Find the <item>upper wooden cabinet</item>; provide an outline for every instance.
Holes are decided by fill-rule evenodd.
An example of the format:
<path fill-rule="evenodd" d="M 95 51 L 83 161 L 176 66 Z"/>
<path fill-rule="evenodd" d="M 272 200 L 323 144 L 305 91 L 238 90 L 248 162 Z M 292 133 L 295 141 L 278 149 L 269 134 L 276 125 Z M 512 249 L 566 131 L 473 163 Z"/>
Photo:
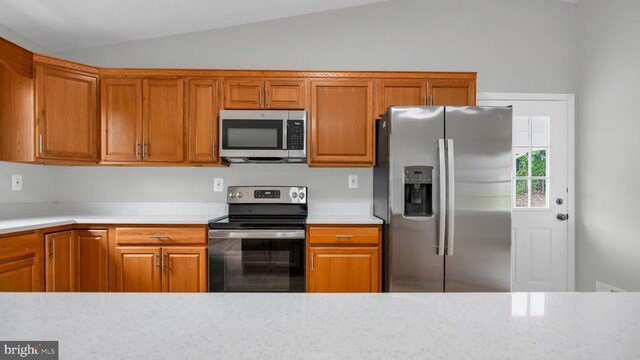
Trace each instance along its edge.
<path fill-rule="evenodd" d="M 41 242 L 35 231 L 30 233 L 11 235 L 0 235 L 0 292 L 27 292 L 42 291 L 44 288 L 42 261 L 43 254 Z"/>
<path fill-rule="evenodd" d="M 175 79 L 135 78 L 103 78 L 101 84 L 102 161 L 115 163 L 138 162 L 165 162 L 169 163 L 184 162 L 184 91 L 182 78 Z"/>
<path fill-rule="evenodd" d="M 374 157 L 374 144 L 373 140 L 374 128 L 373 105 L 373 80 L 336 80 L 332 81 L 311 81 L 311 99 L 308 162 L 310 166 L 372 166 Z"/>
<path fill-rule="evenodd" d="M 305 81 L 301 79 L 275 79 L 271 80 L 253 79 L 224 79 L 224 109 L 305 109 Z"/>
<path fill-rule="evenodd" d="M 99 135 L 98 112 L 98 77 L 97 73 L 82 70 L 85 66 L 67 66 L 66 62 L 60 61 L 54 64 L 35 62 L 35 107 L 37 132 L 37 158 L 47 160 L 90 161 L 95 163 L 98 159 Z"/>
<path fill-rule="evenodd" d="M 188 161 L 195 164 L 214 163 L 219 163 L 218 150 L 218 133 L 219 95 L 218 87 L 219 85 L 219 80 L 214 78 L 194 78 L 188 80 L 187 92 L 188 106 L 187 112 L 188 134 Z"/>
<path fill-rule="evenodd" d="M 0 161 L 29 162 L 35 160 L 34 133 L 34 95 L 33 54 L 26 50 L 5 40 L 0 38 Z"/>
<path fill-rule="evenodd" d="M 377 117 L 382 116 L 387 108 L 391 106 L 476 106 L 475 89 L 475 80 L 441 79 L 384 79 L 379 81 L 378 86 L 378 94 Z"/>
<path fill-rule="evenodd" d="M 428 90 L 430 105 L 435 106 L 476 106 L 476 99 L 475 80 L 434 79 L 428 81 Z"/>
<path fill-rule="evenodd" d="M 145 161 L 172 162 L 181 162 L 184 158 L 184 113 L 183 79 L 143 79 L 143 150 Z"/>
<path fill-rule="evenodd" d="M 142 114 L 142 79 L 128 79 L 102 78 L 100 88 L 102 136 L 102 160 L 120 162 L 141 161 L 143 121 Z"/>

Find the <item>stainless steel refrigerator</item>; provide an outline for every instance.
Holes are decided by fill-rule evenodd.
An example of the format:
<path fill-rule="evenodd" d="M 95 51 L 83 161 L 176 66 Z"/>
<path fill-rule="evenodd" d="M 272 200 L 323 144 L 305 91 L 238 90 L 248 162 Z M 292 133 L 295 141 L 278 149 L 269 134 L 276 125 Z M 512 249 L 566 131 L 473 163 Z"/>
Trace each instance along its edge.
<path fill-rule="evenodd" d="M 391 107 L 377 123 L 377 164 L 374 170 L 374 214 L 384 220 L 383 231 L 383 290 L 393 292 L 484 292 L 511 291 L 511 185 L 512 109 L 508 107 Z"/>

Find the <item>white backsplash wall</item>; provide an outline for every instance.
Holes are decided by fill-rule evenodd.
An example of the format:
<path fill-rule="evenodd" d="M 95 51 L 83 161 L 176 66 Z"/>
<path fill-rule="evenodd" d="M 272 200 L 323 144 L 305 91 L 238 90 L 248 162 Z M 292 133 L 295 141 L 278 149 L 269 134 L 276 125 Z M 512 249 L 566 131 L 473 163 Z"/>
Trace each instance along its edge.
<path fill-rule="evenodd" d="M 44 202 L 53 201 L 57 196 L 56 185 L 58 172 L 54 167 L 50 167 L 39 165 L 0 162 L 0 204 L 15 203 L 21 203 Z M 23 187 L 23 191 L 11 191 L 11 179 L 12 175 L 22 175 Z"/>
<path fill-rule="evenodd" d="M 199 167 L 55 167 L 56 191 L 55 200 L 71 202 L 194 202 L 225 202 L 227 185 L 300 185 L 309 187 L 309 202 L 372 202 L 372 168 L 310 168 L 305 165 L 281 164 L 247 164 L 221 168 Z M 213 192 L 213 186 L 215 177 L 223 177 L 225 192 Z M 348 178 L 349 174 L 358 175 L 359 189 L 348 189 Z"/>

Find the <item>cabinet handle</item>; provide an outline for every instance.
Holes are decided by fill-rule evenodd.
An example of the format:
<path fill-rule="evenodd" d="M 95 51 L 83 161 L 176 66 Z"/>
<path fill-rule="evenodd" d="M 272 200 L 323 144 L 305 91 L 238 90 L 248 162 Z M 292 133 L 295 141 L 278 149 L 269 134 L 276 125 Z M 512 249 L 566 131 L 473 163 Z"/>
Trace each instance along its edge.
<path fill-rule="evenodd" d="M 153 265 L 154 269 L 159 267 L 158 264 L 158 259 L 159 255 L 158 254 L 154 254 L 153 261 Z"/>
<path fill-rule="evenodd" d="M 39 153 L 42 154 L 44 149 L 43 148 L 43 135 L 41 134 L 39 134 Z"/>
<path fill-rule="evenodd" d="M 262 88 L 259 88 L 259 105 L 262 106 Z"/>
<path fill-rule="evenodd" d="M 269 99 L 268 94 L 268 87 L 265 87 L 265 97 L 264 101 L 265 103 L 265 107 L 268 106 Z"/>
<path fill-rule="evenodd" d="M 135 143 L 136 148 L 135 153 L 136 160 L 138 160 L 140 156 L 140 144 L 138 140 L 136 140 L 136 145 Z"/>
<path fill-rule="evenodd" d="M 172 239 L 168 236 L 160 235 L 158 236 L 149 236 L 149 238 L 163 240 L 168 240 Z"/>
<path fill-rule="evenodd" d="M 142 144 L 143 151 L 142 152 L 142 157 L 144 158 L 146 155 L 148 158 L 148 152 L 149 144 L 148 144 L 144 142 Z"/>
<path fill-rule="evenodd" d="M 430 101 L 430 105 L 433 106 L 434 104 L 434 99 L 433 95 L 430 95 L 429 97 Z"/>
<path fill-rule="evenodd" d="M 426 94 L 424 97 L 423 95 L 423 100 L 424 106 L 428 106 L 428 102 Z"/>
<path fill-rule="evenodd" d="M 165 267 L 166 263 L 165 262 L 165 257 L 168 255 L 164 254 L 163 255 L 161 261 L 161 268 L 163 272 L 165 271 Z"/>
<path fill-rule="evenodd" d="M 354 237 L 354 235 L 346 234 L 339 234 L 334 236 L 337 238 L 340 239 L 349 239 Z"/>

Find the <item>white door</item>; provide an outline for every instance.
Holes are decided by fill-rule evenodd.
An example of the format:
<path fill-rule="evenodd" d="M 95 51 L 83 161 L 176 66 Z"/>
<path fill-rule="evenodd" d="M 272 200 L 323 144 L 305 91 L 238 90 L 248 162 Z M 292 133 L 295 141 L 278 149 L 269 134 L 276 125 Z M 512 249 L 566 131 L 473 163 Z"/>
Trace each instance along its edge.
<path fill-rule="evenodd" d="M 512 105 L 514 112 L 513 126 L 512 235 L 512 291 L 570 291 L 574 284 L 569 280 L 573 273 L 568 266 L 573 260 L 573 249 L 568 240 L 568 222 L 563 216 L 568 215 L 569 203 L 568 175 L 571 164 L 568 163 L 568 126 L 569 110 L 567 101 L 548 101 L 478 100 L 478 106 L 499 106 Z"/>

